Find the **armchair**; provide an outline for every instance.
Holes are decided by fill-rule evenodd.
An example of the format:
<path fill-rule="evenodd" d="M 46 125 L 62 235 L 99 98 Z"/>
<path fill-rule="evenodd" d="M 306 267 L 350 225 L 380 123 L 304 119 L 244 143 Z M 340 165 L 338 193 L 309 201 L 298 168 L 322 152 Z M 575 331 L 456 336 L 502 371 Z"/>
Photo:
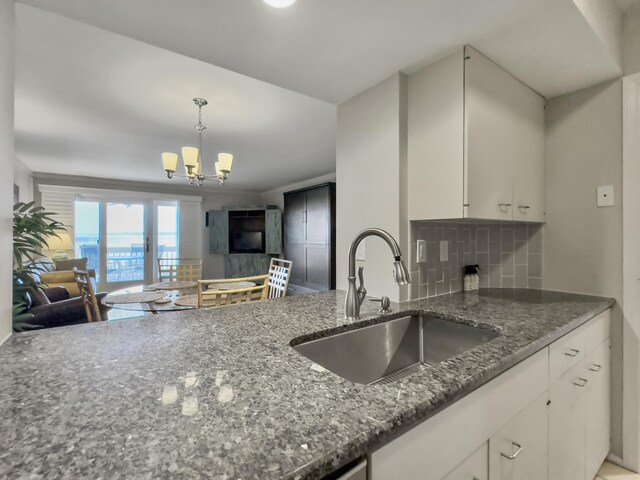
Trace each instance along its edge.
<path fill-rule="evenodd" d="M 43 288 L 44 295 L 50 303 L 42 302 L 34 302 L 26 312 L 35 317 L 27 323 L 44 328 L 48 328 L 79 324 L 88 323 L 83 300 L 80 296 L 71 298 L 69 292 L 62 286 Z M 97 293 L 96 296 L 98 300 L 101 313 L 104 317 L 110 308 L 101 304 L 101 300 L 107 293 Z"/>

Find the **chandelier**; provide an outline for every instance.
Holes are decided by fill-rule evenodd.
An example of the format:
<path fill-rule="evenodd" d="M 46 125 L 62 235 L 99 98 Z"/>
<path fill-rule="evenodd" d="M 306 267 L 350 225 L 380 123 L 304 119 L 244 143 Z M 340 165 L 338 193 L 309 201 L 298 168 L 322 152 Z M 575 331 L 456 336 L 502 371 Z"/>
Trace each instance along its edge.
<path fill-rule="evenodd" d="M 190 185 L 196 184 L 200 186 L 207 180 L 217 180 L 222 186 L 231 170 L 233 161 L 233 155 L 226 153 L 218 153 L 218 162 L 215 162 L 215 175 L 206 175 L 203 173 L 202 158 L 202 133 L 206 128 L 202 123 L 202 107 L 208 104 L 207 100 L 200 98 L 194 98 L 193 101 L 198 108 L 198 123 L 194 126 L 198 134 L 199 148 L 193 147 L 182 147 L 182 155 L 185 171 L 185 175 L 175 174 L 178 162 L 178 154 L 167 152 L 162 153 L 162 158 L 163 168 L 166 173 L 168 178 L 178 177 L 187 178 Z"/>

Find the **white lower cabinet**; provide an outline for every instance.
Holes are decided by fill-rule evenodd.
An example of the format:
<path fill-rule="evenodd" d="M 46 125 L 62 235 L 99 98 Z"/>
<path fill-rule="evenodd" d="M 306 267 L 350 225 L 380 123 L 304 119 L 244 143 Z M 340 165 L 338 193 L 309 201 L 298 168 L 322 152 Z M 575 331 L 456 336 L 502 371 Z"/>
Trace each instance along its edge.
<path fill-rule="evenodd" d="M 552 384 L 549 393 L 550 404 L 549 415 L 549 480 L 584 480 L 586 470 L 585 463 L 586 454 L 585 449 L 587 406 L 586 386 L 588 381 L 585 377 L 585 360 L 582 360 Z"/>
<path fill-rule="evenodd" d="M 551 345 L 533 355 L 416 427 L 371 454 L 370 480 L 592 480 L 609 452 L 610 412 L 610 345 L 609 341 L 610 311 L 607 310 Z"/>
<path fill-rule="evenodd" d="M 586 352 L 586 357 L 550 386 L 549 435 L 549 480 L 592 480 L 610 451 L 610 345 L 608 339 L 590 351 Z"/>
<path fill-rule="evenodd" d="M 489 446 L 487 442 L 486 442 L 472 454 L 457 467 L 443 478 L 442 480 L 489 480 L 489 466 L 488 462 Z"/>
<path fill-rule="evenodd" d="M 586 480 L 592 480 L 610 451 L 610 341 L 608 339 L 587 355 L 587 378 L 589 382 L 587 386 L 587 399 L 586 469 Z"/>
<path fill-rule="evenodd" d="M 524 410 L 511 420 L 498 432 L 489 439 L 489 480 L 544 480 L 548 478 L 547 446 L 548 438 L 548 415 L 547 396 L 546 391 Z"/>

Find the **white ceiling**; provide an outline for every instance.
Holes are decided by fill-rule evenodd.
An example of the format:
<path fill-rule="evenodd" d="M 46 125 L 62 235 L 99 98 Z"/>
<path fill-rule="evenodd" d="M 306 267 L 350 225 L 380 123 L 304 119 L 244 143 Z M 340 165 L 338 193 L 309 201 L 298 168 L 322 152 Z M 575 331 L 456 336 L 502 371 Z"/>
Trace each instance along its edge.
<path fill-rule="evenodd" d="M 634 7 L 637 5 L 640 5 L 640 0 L 617 0 L 619 6 L 621 10 L 625 12 Z"/>
<path fill-rule="evenodd" d="M 338 104 L 398 71 L 412 71 L 466 43 L 471 44 L 545 96 L 551 97 L 603 81 L 621 73 L 620 67 L 603 47 L 572 0 L 299 0 L 290 8 L 276 10 L 257 0 L 57 0 L 21 0 L 28 3 L 237 72 L 327 101 Z"/>
<path fill-rule="evenodd" d="M 210 101 L 203 114 L 206 126 L 205 160 L 219 151 L 229 151 L 237 157 L 227 189 L 264 191 L 290 183 L 335 171 L 335 106 L 398 71 L 411 73 L 468 42 L 545 96 L 551 97 L 619 76 L 622 70 L 571 0 L 300 0 L 289 9 L 274 9 L 257 0 L 24 0 L 17 7 L 16 145 L 19 158 L 34 171 L 126 179 L 144 179 L 163 182 L 159 154 L 196 140 L 192 132 L 196 111 L 190 98 L 201 95 Z"/>
<path fill-rule="evenodd" d="M 18 158 L 33 171 L 121 179 L 168 182 L 161 166 L 160 154 L 164 151 L 177 152 L 184 145 L 198 145 L 194 125 L 197 121 L 197 109 L 191 98 L 198 96 L 206 98 L 210 104 L 203 109 L 204 137 L 204 158 L 211 174 L 217 151 L 228 151 L 235 155 L 234 168 L 225 189 L 263 191 L 335 171 L 335 138 L 336 106 L 208 64 L 25 5 L 17 5 L 16 106 L 16 150 Z M 173 183 L 186 181 L 176 178 Z"/>

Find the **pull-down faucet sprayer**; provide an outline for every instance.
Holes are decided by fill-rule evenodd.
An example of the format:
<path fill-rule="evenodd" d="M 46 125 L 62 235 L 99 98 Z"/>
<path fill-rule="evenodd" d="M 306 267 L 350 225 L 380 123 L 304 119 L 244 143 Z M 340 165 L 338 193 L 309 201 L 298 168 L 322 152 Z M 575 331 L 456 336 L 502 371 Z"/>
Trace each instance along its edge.
<path fill-rule="evenodd" d="M 358 274 L 360 286 L 356 288 L 356 251 L 361 241 L 369 236 L 377 236 L 385 240 L 391 249 L 394 256 L 394 264 L 393 276 L 398 286 L 410 284 L 410 275 L 408 270 L 402 259 L 402 255 L 397 242 L 388 232 L 378 228 L 370 228 L 362 231 L 354 238 L 349 251 L 349 262 L 348 289 L 345 304 L 345 318 L 349 320 L 355 320 L 359 319 L 359 315 L 360 307 L 365 298 L 367 292 L 364 286 L 363 267 L 358 268 Z"/>

